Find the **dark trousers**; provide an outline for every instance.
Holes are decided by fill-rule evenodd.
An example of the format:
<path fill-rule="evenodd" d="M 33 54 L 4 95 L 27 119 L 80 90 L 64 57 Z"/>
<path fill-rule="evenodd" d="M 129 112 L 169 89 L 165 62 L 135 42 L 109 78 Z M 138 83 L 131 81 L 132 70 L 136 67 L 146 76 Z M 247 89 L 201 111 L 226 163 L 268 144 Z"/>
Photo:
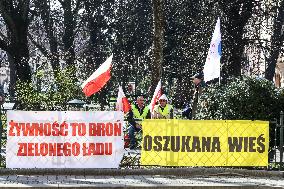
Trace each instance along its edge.
<path fill-rule="evenodd" d="M 136 148 L 135 147 L 136 145 L 135 132 L 138 132 L 142 130 L 139 128 L 134 127 L 136 126 L 130 125 L 129 130 L 130 145 L 130 149 Z"/>

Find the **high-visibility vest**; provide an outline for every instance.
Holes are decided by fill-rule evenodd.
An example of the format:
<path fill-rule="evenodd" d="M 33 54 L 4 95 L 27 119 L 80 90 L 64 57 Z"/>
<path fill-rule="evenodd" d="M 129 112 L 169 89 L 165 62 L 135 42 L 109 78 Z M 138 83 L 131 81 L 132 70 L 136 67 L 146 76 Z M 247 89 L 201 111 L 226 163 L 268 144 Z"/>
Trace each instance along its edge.
<path fill-rule="evenodd" d="M 168 119 L 170 118 L 170 113 L 173 107 L 171 106 L 173 105 L 166 104 L 165 108 L 162 110 L 160 106 L 161 105 L 155 105 L 154 110 L 155 111 L 158 113 L 159 113 L 164 117 Z"/>
<path fill-rule="evenodd" d="M 142 120 L 140 121 L 135 121 L 139 123 L 144 119 L 145 119 L 147 115 L 149 110 L 148 106 L 145 106 L 143 110 L 143 112 L 140 116 L 140 113 L 138 109 L 137 109 L 135 105 L 132 105 L 132 110 L 134 118 Z"/>

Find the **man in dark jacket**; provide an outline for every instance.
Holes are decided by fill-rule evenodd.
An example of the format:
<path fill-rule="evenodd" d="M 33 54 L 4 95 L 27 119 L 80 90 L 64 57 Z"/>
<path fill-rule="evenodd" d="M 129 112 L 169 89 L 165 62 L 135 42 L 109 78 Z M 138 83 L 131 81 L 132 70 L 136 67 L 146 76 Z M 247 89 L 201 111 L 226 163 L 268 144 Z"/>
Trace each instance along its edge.
<path fill-rule="evenodd" d="M 0 84 L 0 104 L 1 106 L 4 102 L 4 98 L 5 100 L 4 96 L 4 92 L 3 85 Z"/>
<path fill-rule="evenodd" d="M 194 92 L 192 102 L 192 119 L 195 119 L 197 111 L 197 107 L 199 99 L 202 93 L 203 89 L 205 86 L 204 77 L 203 72 L 200 72 L 191 77 L 192 81 L 194 85 Z"/>
<path fill-rule="evenodd" d="M 0 118 L 2 114 L 1 110 L 2 112 L 2 108 L 1 107 L 4 102 L 5 98 L 4 97 L 4 92 L 3 87 L 0 83 Z M 0 126 L 2 129 L 2 117 L 0 120 Z"/>

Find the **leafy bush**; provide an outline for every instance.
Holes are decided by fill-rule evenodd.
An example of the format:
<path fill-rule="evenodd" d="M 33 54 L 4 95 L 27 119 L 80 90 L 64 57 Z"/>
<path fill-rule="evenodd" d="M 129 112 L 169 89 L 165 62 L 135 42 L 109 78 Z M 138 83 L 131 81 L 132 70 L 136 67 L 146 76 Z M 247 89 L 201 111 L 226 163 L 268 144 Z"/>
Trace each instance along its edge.
<path fill-rule="evenodd" d="M 272 120 L 279 117 L 279 113 L 283 107 L 284 92 L 279 90 L 275 87 L 273 83 L 265 79 L 245 77 L 241 78 L 234 78 L 229 80 L 227 84 L 221 85 L 215 84 L 207 86 L 200 97 L 198 113 L 197 114 L 197 119 L 214 119 L 216 120 L 221 119 L 236 120 L 234 119 L 253 120 Z"/>
<path fill-rule="evenodd" d="M 46 90 L 42 90 L 42 86 L 37 86 L 37 84 L 30 83 L 18 81 L 16 86 L 17 100 L 19 104 L 17 109 L 28 110 L 67 110 L 67 102 L 75 98 L 83 99 L 85 98 L 80 87 L 71 77 L 72 73 L 72 69 L 65 69 L 58 72 L 57 77 L 54 79 L 47 80 L 43 85 Z M 37 79 L 42 81 L 47 77 L 43 72 L 39 72 L 36 75 Z"/>

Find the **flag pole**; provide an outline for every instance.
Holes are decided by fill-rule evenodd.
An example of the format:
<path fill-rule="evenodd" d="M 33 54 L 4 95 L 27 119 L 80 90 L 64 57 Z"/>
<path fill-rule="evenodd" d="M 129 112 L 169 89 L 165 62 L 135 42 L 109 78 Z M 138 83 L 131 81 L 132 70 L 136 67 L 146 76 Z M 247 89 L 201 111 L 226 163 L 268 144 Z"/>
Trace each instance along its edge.
<path fill-rule="evenodd" d="M 220 87 L 221 80 L 221 76 L 222 64 L 220 62 L 220 72 L 219 81 L 219 85 Z"/>

